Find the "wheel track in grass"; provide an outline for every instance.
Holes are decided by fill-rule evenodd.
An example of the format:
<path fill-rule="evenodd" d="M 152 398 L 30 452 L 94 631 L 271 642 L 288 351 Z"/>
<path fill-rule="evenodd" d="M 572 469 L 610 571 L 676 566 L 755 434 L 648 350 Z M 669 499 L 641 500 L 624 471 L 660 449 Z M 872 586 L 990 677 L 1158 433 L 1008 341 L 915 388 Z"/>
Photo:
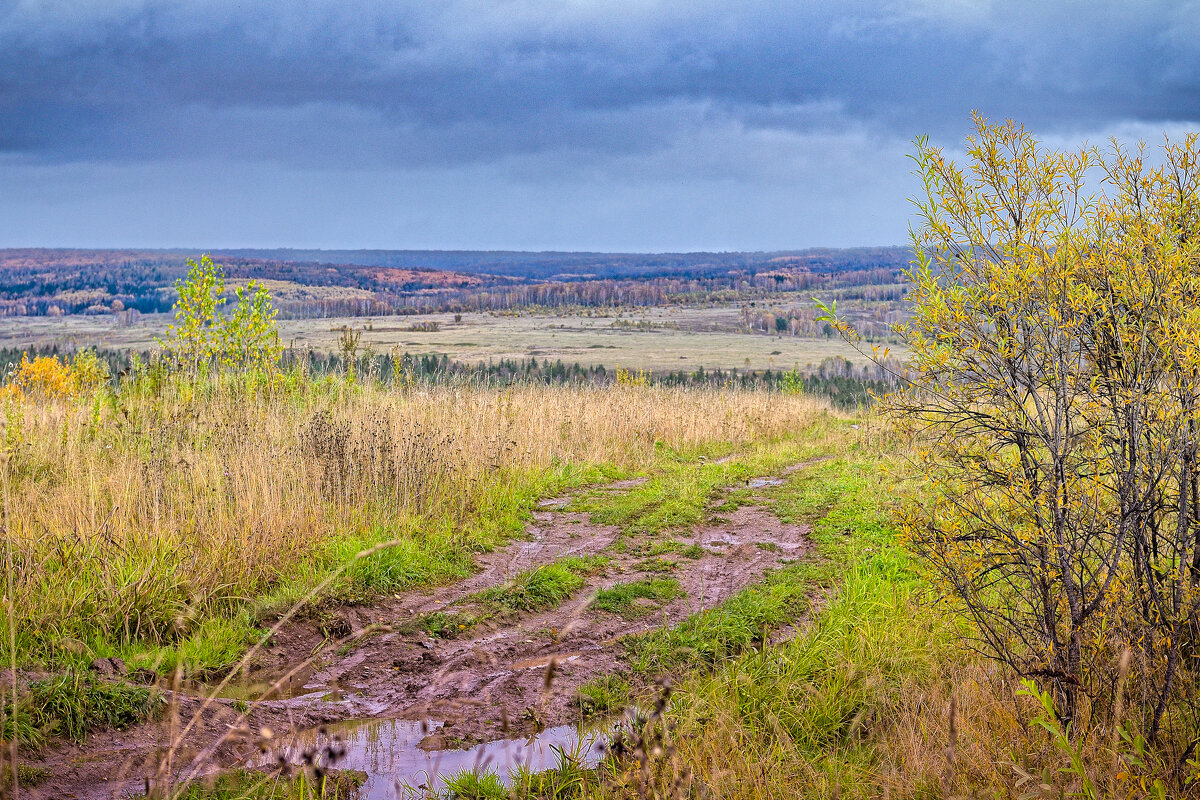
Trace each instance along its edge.
<path fill-rule="evenodd" d="M 477 572 L 458 583 L 381 598 L 368 605 L 341 607 L 321 626 L 311 619 L 287 623 L 256 658 L 244 681 L 281 685 L 283 697 L 256 701 L 244 718 L 235 700 L 213 699 L 175 753 L 175 766 L 200 773 L 262 761 L 254 732 L 269 727 L 277 740 L 318 725 L 345 720 L 383 718 L 443 721 L 446 727 L 426 745 L 441 747 L 529 734 L 541 728 L 580 720 L 573 702 L 579 686 L 593 678 L 629 669 L 621 637 L 676 625 L 701 610 L 712 608 L 774 569 L 809 553 L 808 525 L 782 523 L 760 497 L 750 496 L 747 503 L 688 531 L 669 531 L 658 537 L 623 536 L 617 526 L 592 523 L 589 514 L 570 510 L 571 496 L 542 500 L 523 538 L 476 557 Z M 85 799 L 118 796 L 142 785 L 170 741 L 170 719 L 121 733 L 99 733 L 81 747 L 63 747 L 29 763 L 50 768 L 53 778 L 24 796 Z M 480 591 L 502 585 L 526 571 L 573 558 L 602 555 L 612 559 L 605 570 L 582 575 L 582 585 L 557 607 L 493 617 L 438 638 L 423 624 L 430 614 L 468 614 L 491 609 L 476 598 Z M 675 578 L 685 595 L 650 606 L 641 615 L 625 617 L 589 608 L 596 593 L 615 585 L 655 577 Z M 645 570 L 646 552 L 671 537 L 684 547 L 699 545 L 698 559 L 668 552 L 664 558 L 677 566 L 662 573 Z M 205 705 L 201 697 L 181 692 L 173 695 L 173 711 L 185 723 Z M 633 490 L 646 479 L 612 483 L 592 490 L 617 494 Z M 765 477 L 724 488 L 753 491 L 782 479 Z M 783 478 L 824 458 L 787 466 L 780 474 Z M 547 671 L 553 661 L 553 679 L 547 691 Z M 343 634 L 333 640 L 322 629 Z"/>

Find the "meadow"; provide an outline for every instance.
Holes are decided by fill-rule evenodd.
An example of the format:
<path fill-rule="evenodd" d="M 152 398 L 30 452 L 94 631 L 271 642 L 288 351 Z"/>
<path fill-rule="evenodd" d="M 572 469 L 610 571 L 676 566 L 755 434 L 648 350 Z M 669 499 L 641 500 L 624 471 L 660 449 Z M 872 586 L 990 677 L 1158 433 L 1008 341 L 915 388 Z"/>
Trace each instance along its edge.
<path fill-rule="evenodd" d="M 592 646 L 601 669 L 576 675 L 565 665 L 542 696 L 542 670 L 530 672 L 532 718 L 512 710 L 512 735 L 575 718 L 619 719 L 625 707 L 652 708 L 598 768 L 586 768 L 567 751 L 549 772 L 498 776 L 484 765 L 447 780 L 437 792 L 460 797 L 909 797 L 998 795 L 1046 784 L 1046 797 L 1079 784 L 1057 772 L 1072 763 L 1032 721 L 1039 708 L 1008 675 L 960 645 L 958 622 L 941 612 L 891 517 L 915 486 L 905 465 L 910 449 L 872 415 L 846 416 L 811 398 L 780 392 L 659 388 L 626 381 L 602 388 L 375 385 L 289 373 L 232 372 L 196 382 L 148 368 L 113 388 L 75 376 L 10 391 L 3 403 L 7 604 L 2 657 L 13 669 L 5 713 L 17 796 L 46 797 L 98 787 L 101 774 L 145 775 L 152 796 L 209 799 L 353 797 L 360 779 L 332 744 L 308 756 L 298 771 L 222 771 L 217 781 L 188 782 L 191 754 L 232 724 L 252 746 L 264 742 L 254 730 L 311 719 L 266 688 L 243 696 L 212 690 L 270 644 L 305 664 L 386 663 L 420 645 L 447 659 L 507 631 L 539 637 L 529 652 L 544 654 Z M 550 507 L 586 538 L 613 531 L 583 558 L 542 552 L 518 575 L 512 561 L 498 574 L 486 565 L 551 529 L 544 499 L 563 498 Z M 729 561 L 746 574 L 728 592 L 697 600 L 688 570 Z M 778 553 L 769 528 L 794 525 L 810 544 Z M 730 545 L 731 518 L 761 508 L 742 545 Z M 497 735 L 459 719 L 460 747 Z M 100 732 L 127 728 L 123 767 Z M 95 664 L 120 658 L 126 675 L 96 675 Z M 740 568 L 734 552 L 780 559 Z M 385 646 L 374 626 L 383 621 L 396 639 Z M 382 691 L 368 680 L 356 680 L 358 695 Z M 292 670 L 265 671 L 277 686 Z M 396 628 L 412 597 L 417 612 Z"/>
<path fill-rule="evenodd" d="M 139 665 L 159 656 L 189 658 L 189 671 L 227 666 L 242 643 L 231 629 L 246 596 L 285 607 L 356 552 L 388 541 L 396 544 L 326 589 L 331 594 L 395 590 L 462 577 L 469 571 L 472 552 L 493 547 L 516 534 L 536 499 L 582 483 L 632 474 L 664 451 L 725 453 L 750 441 L 780 437 L 808 426 L 821 414 L 818 404 L 798 396 L 632 388 L 611 390 L 524 387 L 505 392 L 446 387 L 392 391 L 282 376 L 263 385 L 231 379 L 212 386 L 152 385 L 153 377 L 133 382 L 118 393 L 29 403 L 8 401 L 5 411 L 5 490 L 16 621 L 16 659 L 121 656 Z"/>
<path fill-rule="evenodd" d="M 360 332 L 360 345 L 380 354 L 444 355 L 463 363 L 535 358 L 616 368 L 643 369 L 661 372 L 703 369 L 776 370 L 815 365 L 830 357 L 843 357 L 862 367 L 869 360 L 840 339 L 822 336 L 818 338 L 743 332 L 737 306 L 632 309 L 620 312 L 609 309 L 581 310 L 556 314 L 526 312 L 519 314 L 473 313 L 279 320 L 280 341 L 301 350 L 336 351 L 344 328 Z M 104 349 L 151 351 L 171 320 L 170 315 L 146 314 L 125 325 L 115 315 L 7 318 L 0 334 L 0 348 L 44 348 L 57 346 L 64 351 L 96 346 Z"/>

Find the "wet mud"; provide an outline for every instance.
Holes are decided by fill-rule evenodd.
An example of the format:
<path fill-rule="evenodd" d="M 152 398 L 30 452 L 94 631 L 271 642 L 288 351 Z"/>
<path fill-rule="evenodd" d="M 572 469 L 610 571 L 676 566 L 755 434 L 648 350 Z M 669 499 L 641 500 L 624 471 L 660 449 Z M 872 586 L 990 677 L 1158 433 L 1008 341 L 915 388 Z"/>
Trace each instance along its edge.
<path fill-rule="evenodd" d="M 329 639 L 330 625 L 301 620 L 283 627 L 257 656 L 249 672 L 214 697 L 203 697 L 202 686 L 186 686 L 171 695 L 172 711 L 165 720 L 122 733 L 98 734 L 82 747 L 64 747 L 27 762 L 50 768 L 53 778 L 24 796 L 89 800 L 141 792 L 146 776 L 165 771 L 177 776 L 199 776 L 233 766 L 257 766 L 295 758 L 319 736 L 337 734 L 347 745 L 348 758 L 339 767 L 365 770 L 372 778 L 363 797 L 394 797 L 395 781 L 434 787 L 444 777 L 487 756 L 500 773 L 528 758 L 530 769 L 551 766 L 552 745 L 590 748 L 593 740 L 579 735 L 578 687 L 595 677 L 627 671 L 621 637 L 679 623 L 691 614 L 716 605 L 770 571 L 803 556 L 809 549 L 807 526 L 784 524 L 764 505 L 745 505 L 693 530 L 669 534 L 691 550 L 647 557 L 660 538 L 622 536 L 617 528 L 593 523 L 588 515 L 565 510 L 571 498 L 552 498 L 541 503 L 523 539 L 478 557 L 478 572 L 455 584 L 381 599 L 369 605 L 336 609 L 339 639 Z M 586 584 L 558 607 L 532 613 L 499 615 L 480 624 L 431 633 L 421 621 L 434 612 L 452 615 L 470 610 L 479 591 L 504 584 L 520 572 L 567 557 L 599 554 L 610 558 L 607 568 L 586 577 Z M 655 577 L 673 577 L 684 594 L 667 602 L 646 604 L 623 616 L 591 607 L 597 592 L 617 584 Z M 781 479 L 769 475 L 743 485 L 755 488 L 776 485 Z M 628 491 L 637 481 L 605 486 L 609 492 Z"/>

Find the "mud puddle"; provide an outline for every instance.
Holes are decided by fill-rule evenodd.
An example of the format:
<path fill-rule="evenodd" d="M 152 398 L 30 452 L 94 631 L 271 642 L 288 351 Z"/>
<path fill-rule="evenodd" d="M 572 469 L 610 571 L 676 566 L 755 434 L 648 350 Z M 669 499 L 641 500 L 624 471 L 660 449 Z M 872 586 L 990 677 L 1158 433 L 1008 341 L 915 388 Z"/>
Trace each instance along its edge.
<path fill-rule="evenodd" d="M 565 755 L 585 767 L 595 766 L 602 757 L 600 746 L 606 739 L 599 729 L 583 730 L 574 725 L 563 725 L 547 729 L 529 738 L 496 740 L 461 749 L 430 749 L 430 745 L 452 742 L 453 738 L 442 722 L 389 719 L 370 719 L 343 722 L 298 732 L 254 766 L 275 767 L 282 760 L 295 765 L 309 763 L 315 757 L 335 768 L 363 771 L 367 777 L 359 795 L 360 800 L 389 800 L 424 796 L 444 790 L 449 779 L 465 771 L 493 772 L 507 785 L 511 785 L 512 773 L 518 769 L 539 772 L 556 767 Z"/>
<path fill-rule="evenodd" d="M 549 506 L 535 512 L 524 537 L 477 558 L 479 572 L 455 584 L 400 594 L 361 606 L 346 606 L 328 612 L 346 636 L 334 640 L 313 620 L 300 620 L 281 628 L 251 664 L 250 673 L 220 690 L 216 701 L 201 701 L 216 688 L 211 685 L 176 693 L 180 720 L 189 720 L 189 732 L 179 739 L 178 775 L 262 761 L 251 734 L 266 727 L 289 746 L 288 759 L 323 746 L 315 732 L 321 726 L 349 752 L 336 766 L 363 770 L 372 776 L 366 798 L 406 796 L 395 789 L 397 778 L 415 787 L 445 785 L 440 777 L 481 766 L 503 775 L 518 764 L 535 771 L 556 766 L 559 748 L 591 750 L 595 740 L 581 737 L 572 722 L 579 720 L 578 688 L 595 678 L 629 672 L 622 637 L 677 624 L 698 611 L 711 608 L 768 572 L 802 556 L 809 547 L 807 526 L 782 523 L 766 505 L 745 505 L 688 531 L 665 537 L 623 537 L 615 526 L 594 523 L 589 515 Z M 558 606 L 496 618 L 436 634 L 421 623 L 431 612 L 469 613 L 476 592 L 501 584 L 523 570 L 569 556 L 604 553 L 609 564 Z M 153 769 L 154 754 L 176 735 L 168 719 L 130 731 L 124 751 L 98 750 L 100 743 L 59 751 L 47 764 L 56 776 L 37 797 L 111 797 L 113 785 L 100 783 L 107 777 Z M 598 592 L 658 575 L 673 577 L 681 594 L 621 615 L 592 606 Z M 436 746 L 417 747 L 430 731 L 419 720 L 441 720 Z M 273 680 L 292 671 L 297 674 L 269 695 Z M 521 733 L 534 734 L 531 740 L 500 739 Z M 448 745 L 489 742 L 458 751 Z M 654 558 L 656 546 L 674 543 Z M 342 723 L 373 718 L 384 721 Z"/>
<path fill-rule="evenodd" d="M 747 488 L 759 488 L 782 485 L 784 481 L 783 479 L 772 477 L 751 478 L 746 484 Z"/>

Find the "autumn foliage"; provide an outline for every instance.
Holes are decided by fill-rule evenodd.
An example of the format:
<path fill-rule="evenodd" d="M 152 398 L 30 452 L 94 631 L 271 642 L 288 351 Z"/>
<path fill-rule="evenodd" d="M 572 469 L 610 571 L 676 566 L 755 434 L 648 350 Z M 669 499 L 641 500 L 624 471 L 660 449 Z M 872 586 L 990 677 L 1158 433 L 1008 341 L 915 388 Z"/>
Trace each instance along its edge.
<path fill-rule="evenodd" d="M 178 298 L 174 307 L 176 324 L 168 326 L 166 338 L 160 342 L 170 362 L 178 368 L 193 374 L 211 368 L 258 369 L 275 367 L 282 351 L 275 321 L 277 312 L 265 287 L 253 281 L 234 291 L 236 303 L 231 313 L 223 315 L 222 308 L 226 303 L 224 269 L 205 254 L 198 263 L 188 258 L 189 275 L 176 283 Z"/>
<path fill-rule="evenodd" d="M 59 398 L 86 395 L 108 383 L 110 376 L 107 365 L 97 357 L 93 350 L 80 351 L 71 361 L 64 361 L 55 356 L 38 356 L 31 359 L 26 353 L 10 374 L 8 383 L 0 391 L 0 396 L 20 397 Z"/>
<path fill-rule="evenodd" d="M 993 126 L 979 119 L 962 166 L 919 139 L 916 161 L 927 195 L 917 203 L 922 226 L 914 235 L 917 259 L 910 274 L 914 316 L 900 331 L 911 352 L 910 387 L 888 399 L 888 409 L 921 445 L 916 458 L 929 490 L 906 515 L 906 531 L 947 594 L 961 602 L 979 649 L 1051 690 L 1060 722 L 1076 739 L 1116 726 L 1186 761 L 1198 728 L 1197 646 L 1200 642 L 1200 486 L 1197 431 L 1200 414 L 1200 171 L 1196 136 L 1162 147 L 1160 166 L 1152 166 L 1139 147 L 1050 151 L 1015 123 Z"/>
<path fill-rule="evenodd" d="M 1154 791 L 1191 782 L 1200 771 L 1200 586 L 1200 241 L 1200 142 L 1195 135 L 1164 144 L 1152 163 L 1141 146 L 1052 151 L 1015 123 L 991 126 L 979 116 L 962 165 L 919 138 L 915 158 L 926 196 L 916 201 L 920 225 L 913 235 L 916 260 L 909 272 L 913 318 L 897 329 L 910 351 L 907 388 L 886 398 L 885 409 L 915 444 L 915 461 L 926 488 L 904 512 L 904 529 L 943 593 L 965 613 L 973 646 L 1044 689 L 1063 747 L 1111 753 L 1111 764 L 1136 762 L 1162 777 Z M 1082 784 L 1116 793 L 1126 770 L 1093 781 L 1082 758 L 1072 758 Z M 828 319 L 852 340 L 858 334 L 829 307 Z"/>

